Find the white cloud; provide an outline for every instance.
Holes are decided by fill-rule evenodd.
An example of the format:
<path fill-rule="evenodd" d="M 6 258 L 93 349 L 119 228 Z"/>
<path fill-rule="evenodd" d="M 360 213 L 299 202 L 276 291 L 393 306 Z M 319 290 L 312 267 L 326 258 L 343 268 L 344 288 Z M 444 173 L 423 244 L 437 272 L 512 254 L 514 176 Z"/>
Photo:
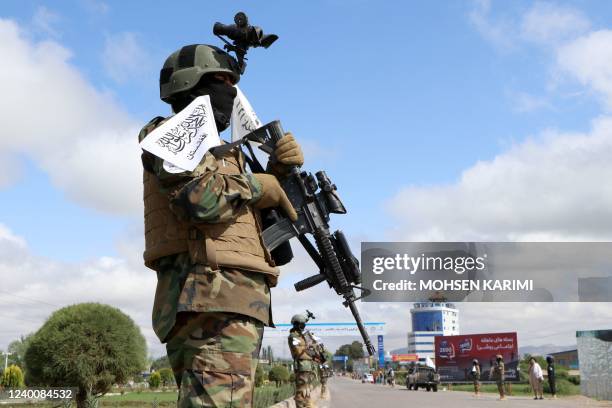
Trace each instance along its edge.
<path fill-rule="evenodd" d="M 151 328 L 151 311 L 156 282 L 155 273 L 142 266 L 142 238 L 136 227 L 121 239 L 118 245 L 120 257 L 115 258 L 103 257 L 79 263 L 58 262 L 32 253 L 24 240 L 0 224 L 0 275 L 4 278 L 0 292 L 0 349 L 4 349 L 12 341 L 23 335 L 36 331 L 53 311 L 67 305 L 83 302 L 99 302 L 117 307 L 132 317 L 146 338 L 151 356 L 160 356 L 166 352 Z M 520 345 L 538 345 L 548 343 L 573 344 L 576 329 L 604 328 L 612 319 L 612 310 L 607 304 L 529 303 L 465 303 L 457 305 L 461 312 L 462 333 L 501 331 L 519 331 Z M 295 281 L 312 274 L 315 268 L 299 253 L 289 271 L 284 267 L 279 287 L 272 289 L 272 302 L 275 323 L 288 323 L 292 315 L 310 308 L 317 317 L 316 322 L 348 322 L 353 320 L 349 311 L 342 306 L 340 297 L 324 283 L 298 294 L 293 288 Z M 364 321 L 381 321 L 387 323 L 385 346 L 387 350 L 406 347 L 406 334 L 410 329 L 410 303 L 360 303 L 359 308 Z M 274 347 L 277 356 L 289 357 L 285 339 L 272 338 L 264 341 Z M 334 350 L 342 344 L 360 339 L 357 337 L 329 337 L 324 340 L 329 349 Z"/>
<path fill-rule="evenodd" d="M 590 26 L 590 21 L 581 11 L 568 7 L 560 6 L 552 3 L 542 2 L 537 2 L 523 15 L 521 24 L 521 35 L 525 40 L 543 44 L 557 44 L 563 41 L 573 38 L 589 30 Z"/>
<path fill-rule="evenodd" d="M 3 131 L 0 137 L 0 146 L 5 156 L 14 158 L 24 155 L 34 160 L 49 174 L 53 182 L 79 204 L 102 211 L 118 214 L 135 213 L 141 209 L 141 168 L 136 137 L 140 127 L 110 96 L 100 92 L 88 82 L 70 62 L 70 52 L 54 41 L 32 42 L 13 21 L 0 19 L 0 51 L 9 64 L 5 66 L 0 82 L 5 98 L 0 99 L 0 109 L 3 113 Z M 3 185 L 7 184 L 11 180 L 4 180 Z"/>
<path fill-rule="evenodd" d="M 156 281 L 155 273 L 145 268 L 141 262 L 134 263 L 130 260 L 104 257 L 80 263 L 68 263 L 55 261 L 35 255 L 28 248 L 25 241 L 0 224 L 0 274 L 3 282 L 0 292 L 0 328 L 0 348 L 4 348 L 21 334 L 27 334 L 37 330 L 51 313 L 60 307 L 81 302 L 98 302 L 112 305 L 121 309 L 132 317 L 146 336 L 150 349 L 162 354 L 159 343 L 151 329 L 151 310 Z M 137 252 L 142 253 L 141 247 Z"/>
<path fill-rule="evenodd" d="M 593 120 L 589 131 L 581 133 L 548 130 L 515 145 L 491 159 L 478 162 L 463 171 L 457 181 L 445 185 L 411 186 L 401 189 L 387 206 L 397 226 L 388 233 L 391 239 L 413 241 L 573 241 L 608 240 L 612 238 L 612 189 L 605 180 L 612 177 L 612 116 L 604 115 Z M 607 29 L 584 34 L 591 24 L 580 12 L 539 2 L 525 14 L 522 21 L 522 39 L 553 47 L 554 67 L 566 76 L 577 79 L 585 88 L 601 95 L 608 109 L 612 104 L 612 70 L 608 62 L 612 60 L 612 36 Z M 493 331 L 519 331 L 519 345 L 538 345 L 548 343 L 567 345 L 575 342 L 575 330 L 609 328 L 612 310 L 607 303 L 458 303 L 461 314 L 461 332 L 466 333 Z M 518 30 L 511 24 L 502 30 L 490 19 L 490 2 L 478 2 L 471 16 L 472 21 L 486 39 L 501 47 L 516 43 Z M 546 106 L 546 99 L 531 95 L 514 95 L 519 108 L 529 110 Z M 403 307 L 398 316 L 407 316 Z"/>
<path fill-rule="evenodd" d="M 562 71 L 574 77 L 583 85 L 596 92 L 602 99 L 608 111 L 612 108 L 612 30 L 600 30 L 591 32 L 568 43 L 560 47 L 557 52 L 557 64 Z"/>
<path fill-rule="evenodd" d="M 524 92 L 514 92 L 510 94 L 514 104 L 514 108 L 517 112 L 524 113 L 529 113 L 543 109 L 548 109 L 552 108 L 551 103 L 544 97 Z"/>
<path fill-rule="evenodd" d="M 474 6 L 468 15 L 469 20 L 472 24 L 485 39 L 501 50 L 509 50 L 514 48 L 517 37 L 515 26 L 505 19 L 498 18 L 494 20 L 491 15 L 491 0 L 476 0 L 473 2 Z"/>
<path fill-rule="evenodd" d="M 0 153 L 0 189 L 8 187 L 14 184 L 21 178 L 22 172 L 22 165 L 18 158 L 13 155 L 8 154 Z"/>
<path fill-rule="evenodd" d="M 109 5 L 106 2 L 97 0 L 81 0 L 81 3 L 85 9 L 92 13 L 102 15 L 107 14 L 110 9 Z"/>
<path fill-rule="evenodd" d="M 36 10 L 34 15 L 32 19 L 32 28 L 38 32 L 53 37 L 59 37 L 60 33 L 57 26 L 61 21 L 62 19 L 60 15 L 50 10 L 44 6 L 39 6 Z"/>
<path fill-rule="evenodd" d="M 103 65 L 108 76 L 119 83 L 124 83 L 129 80 L 137 79 L 142 77 L 143 69 L 151 65 L 150 57 L 141 45 L 138 36 L 130 31 L 106 36 L 104 49 L 101 57 Z"/>
<path fill-rule="evenodd" d="M 592 131 L 586 134 L 574 134 L 550 131 L 515 146 L 491 160 L 479 162 L 464 171 L 457 183 L 441 186 L 403 188 L 389 203 L 388 207 L 399 224 L 392 234 L 398 240 L 508 240 L 549 239 L 559 240 L 606 239 L 612 237 L 612 188 L 602 181 L 612 176 L 612 117 L 603 117 L 593 122 Z"/>

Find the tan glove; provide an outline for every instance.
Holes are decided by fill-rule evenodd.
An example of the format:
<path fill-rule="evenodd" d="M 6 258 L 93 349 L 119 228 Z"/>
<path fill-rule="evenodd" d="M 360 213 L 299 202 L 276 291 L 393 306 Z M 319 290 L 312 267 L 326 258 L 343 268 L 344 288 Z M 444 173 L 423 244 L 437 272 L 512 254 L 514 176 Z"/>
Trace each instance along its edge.
<path fill-rule="evenodd" d="M 304 159 L 302 151 L 299 145 L 291 133 L 287 133 L 277 142 L 275 152 L 276 162 L 270 166 L 272 171 L 276 176 L 284 176 L 287 174 L 289 166 L 297 165 L 298 166 L 302 166 L 304 162 Z"/>
<path fill-rule="evenodd" d="M 262 173 L 255 173 L 253 175 L 261 185 L 263 193 L 260 199 L 254 203 L 255 208 L 261 209 L 275 207 L 281 207 L 283 210 L 292 221 L 296 221 L 298 217 L 296 212 L 283 189 L 280 185 L 277 178 L 273 175 Z"/>

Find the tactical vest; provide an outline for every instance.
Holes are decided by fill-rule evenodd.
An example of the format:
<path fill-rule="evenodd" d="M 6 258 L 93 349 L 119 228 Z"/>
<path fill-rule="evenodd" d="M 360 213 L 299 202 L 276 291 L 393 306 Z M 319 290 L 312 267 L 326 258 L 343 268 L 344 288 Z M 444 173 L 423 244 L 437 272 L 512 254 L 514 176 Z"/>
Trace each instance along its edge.
<path fill-rule="evenodd" d="M 168 195 L 162 192 L 156 176 L 145 170 L 143 179 L 144 189 L 145 243 L 144 261 L 147 267 L 154 269 L 155 261 L 162 257 L 188 251 L 194 263 L 208 265 L 214 270 L 224 267 L 236 268 L 273 275 L 272 282 L 275 282 L 279 272 L 263 243 L 261 232 L 261 224 L 258 211 L 247 205 L 238 212 L 235 219 L 224 223 L 188 223 L 180 220 L 171 210 Z M 244 163 L 240 152 L 235 156 L 233 152 L 229 152 L 217 159 L 218 169 L 217 173 L 223 175 L 236 175 L 244 173 Z"/>

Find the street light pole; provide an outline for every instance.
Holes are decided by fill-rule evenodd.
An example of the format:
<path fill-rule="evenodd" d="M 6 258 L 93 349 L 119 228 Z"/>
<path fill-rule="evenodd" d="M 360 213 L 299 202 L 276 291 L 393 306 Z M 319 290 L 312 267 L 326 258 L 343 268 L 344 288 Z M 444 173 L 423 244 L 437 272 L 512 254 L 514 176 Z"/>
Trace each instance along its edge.
<path fill-rule="evenodd" d="M 1 352 L 0 353 L 5 355 L 5 358 L 4 371 L 6 371 L 8 366 L 8 356 L 12 354 L 14 354 L 15 353 Z"/>

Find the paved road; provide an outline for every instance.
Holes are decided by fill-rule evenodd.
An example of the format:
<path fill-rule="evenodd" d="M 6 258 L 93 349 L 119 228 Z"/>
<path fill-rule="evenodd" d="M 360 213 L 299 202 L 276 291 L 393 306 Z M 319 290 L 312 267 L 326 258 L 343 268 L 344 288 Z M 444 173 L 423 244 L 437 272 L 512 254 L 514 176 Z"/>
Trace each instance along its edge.
<path fill-rule="evenodd" d="M 330 379 L 329 383 L 331 394 L 331 401 L 319 401 L 318 408 L 388 408 L 403 407 L 434 408 L 438 407 L 449 408 L 478 408 L 495 407 L 522 408 L 545 407 L 551 408 L 612 407 L 612 402 L 603 403 L 580 397 L 565 398 L 554 400 L 540 400 L 536 401 L 527 397 L 510 397 L 505 401 L 499 401 L 494 394 L 485 394 L 477 399 L 471 393 L 450 391 L 428 392 L 424 390 L 414 391 L 409 391 L 402 387 L 397 386 L 393 389 L 387 386 L 368 384 L 363 384 L 359 381 L 339 377 Z"/>

